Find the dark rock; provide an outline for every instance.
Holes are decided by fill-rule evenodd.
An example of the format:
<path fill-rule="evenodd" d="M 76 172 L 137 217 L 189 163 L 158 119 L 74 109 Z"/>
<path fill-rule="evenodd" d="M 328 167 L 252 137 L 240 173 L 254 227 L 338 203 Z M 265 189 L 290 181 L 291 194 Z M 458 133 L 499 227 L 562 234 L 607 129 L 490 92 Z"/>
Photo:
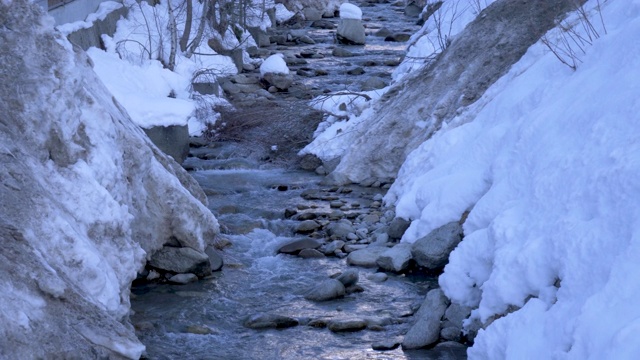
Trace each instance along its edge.
<path fill-rule="evenodd" d="M 205 249 L 205 253 L 209 258 L 212 272 L 213 271 L 218 271 L 222 268 L 224 263 L 222 257 L 214 247 L 209 246 Z"/>
<path fill-rule="evenodd" d="M 378 77 L 374 76 L 372 76 L 364 81 L 361 86 L 362 91 L 368 91 L 381 89 L 387 86 L 387 83 L 382 79 Z"/>
<path fill-rule="evenodd" d="M 406 243 L 400 243 L 393 247 L 389 249 L 383 253 L 381 255 L 377 260 L 377 265 L 381 268 L 388 271 L 397 272 L 401 272 L 407 268 L 412 257 L 411 248 L 412 250 L 412 244 Z"/>
<path fill-rule="evenodd" d="M 293 217 L 293 219 L 298 221 L 313 220 L 317 218 L 318 216 L 319 215 L 313 212 L 303 212 Z"/>
<path fill-rule="evenodd" d="M 461 225 L 456 221 L 447 224 L 439 228 L 434 230 L 426 236 L 419 239 L 413 244 L 412 253 L 414 260 L 421 266 L 431 269 L 435 269 L 443 267 L 448 261 L 449 255 L 462 239 L 463 235 L 463 231 Z"/>
<path fill-rule="evenodd" d="M 301 43 L 308 44 L 315 44 L 316 42 L 311 38 L 307 35 L 303 35 L 299 37 L 298 37 L 297 41 Z"/>
<path fill-rule="evenodd" d="M 321 160 L 316 156 L 312 154 L 305 154 L 300 160 L 299 165 L 302 169 L 311 171 L 315 169 L 319 166 L 322 165 L 322 160 Z"/>
<path fill-rule="evenodd" d="M 330 243 L 325 245 L 321 250 L 325 255 L 332 255 L 334 254 L 336 250 L 341 250 L 345 244 L 345 242 L 340 240 L 335 240 Z"/>
<path fill-rule="evenodd" d="M 317 250 L 313 249 L 302 249 L 298 254 L 299 257 L 304 258 L 324 258 L 325 256 L 323 253 Z"/>
<path fill-rule="evenodd" d="M 327 232 L 330 236 L 334 236 L 341 239 L 345 239 L 349 233 L 354 233 L 355 230 L 351 223 L 345 220 L 341 220 L 341 221 L 334 223 L 329 224 L 326 228 Z"/>
<path fill-rule="evenodd" d="M 361 75 L 365 73 L 364 69 L 361 67 L 356 67 L 347 71 L 347 74 L 352 75 Z"/>
<path fill-rule="evenodd" d="M 345 296 L 345 288 L 343 284 L 339 281 L 335 279 L 329 279 L 320 283 L 308 291 L 306 295 L 305 294 L 305 299 L 313 301 L 326 301 L 336 299 Z"/>
<path fill-rule="evenodd" d="M 271 85 L 274 86 L 279 90 L 286 90 L 290 87 L 293 82 L 293 78 L 289 75 L 274 73 L 266 73 L 263 77 L 264 80 Z"/>
<path fill-rule="evenodd" d="M 184 247 L 180 248 L 176 247 L 167 247 L 165 246 L 153 254 L 148 263 L 151 267 L 167 272 L 180 273 L 193 273 L 199 277 L 203 277 L 211 274 L 211 267 L 209 258 L 206 254 L 197 251 L 191 248 Z"/>
<path fill-rule="evenodd" d="M 410 34 L 400 33 L 398 34 L 394 34 L 386 36 L 384 40 L 388 42 L 405 42 L 409 40 L 411 36 Z"/>
<path fill-rule="evenodd" d="M 331 21 L 327 20 L 315 20 L 317 21 L 313 21 L 310 26 L 311 28 L 328 29 L 335 29 L 336 27 Z"/>
<path fill-rule="evenodd" d="M 248 328 L 255 329 L 278 328 L 286 328 L 293 327 L 298 325 L 298 321 L 295 319 L 286 316 L 268 313 L 260 313 L 251 316 L 244 321 L 243 325 Z"/>
<path fill-rule="evenodd" d="M 305 220 L 301 222 L 300 222 L 296 228 L 295 232 L 298 233 L 310 233 L 320 228 L 321 226 L 319 223 L 313 220 Z"/>
<path fill-rule="evenodd" d="M 350 332 L 361 331 L 367 327 L 366 321 L 359 319 L 352 319 L 350 320 L 336 320 L 328 322 L 328 327 L 330 331 L 335 332 Z"/>
<path fill-rule="evenodd" d="M 378 37 L 382 37 L 386 38 L 388 36 L 392 35 L 392 33 L 389 29 L 385 28 L 382 28 L 373 34 Z"/>
<path fill-rule="evenodd" d="M 401 239 L 407 229 L 411 223 L 411 222 L 402 218 L 397 217 L 392 220 L 389 226 L 387 233 L 391 239 Z"/>
<path fill-rule="evenodd" d="M 304 249 L 315 249 L 320 247 L 321 243 L 317 240 L 309 238 L 304 238 L 300 239 L 294 240 L 282 246 L 278 249 L 278 253 L 294 254 Z"/>
<path fill-rule="evenodd" d="M 339 47 L 335 47 L 332 51 L 332 55 L 336 57 L 352 57 L 353 55 L 354 54 L 350 51 L 346 49 Z"/>
<path fill-rule="evenodd" d="M 389 248 L 381 246 L 368 246 L 367 248 L 359 250 L 354 251 L 350 253 L 347 258 L 347 262 L 349 265 L 367 267 L 377 267 L 377 258 Z"/>
<path fill-rule="evenodd" d="M 359 274 L 358 270 L 354 269 L 348 269 L 344 272 L 335 278 L 339 281 L 346 287 L 348 287 L 354 285 L 358 282 L 359 278 Z"/>
<path fill-rule="evenodd" d="M 414 316 L 416 320 L 405 336 L 402 345 L 403 349 L 416 349 L 428 346 L 434 343 L 439 339 L 440 331 L 440 323 L 441 319 L 444 314 L 447 307 L 447 299 L 441 289 L 435 289 L 428 292 L 425 300 L 418 311 Z"/>
<path fill-rule="evenodd" d="M 422 11 L 422 8 L 414 3 L 413 1 L 412 3 L 411 3 L 405 7 L 404 12 L 406 16 L 411 17 L 419 17 Z"/>
<path fill-rule="evenodd" d="M 186 158 L 189 152 L 189 134 L 187 125 L 173 125 L 169 126 L 156 126 L 143 130 L 156 146 L 166 154 L 171 156 L 177 163 L 181 164 Z"/>
<path fill-rule="evenodd" d="M 384 351 L 393 350 L 399 347 L 401 342 L 399 339 L 387 339 L 372 344 L 372 349 L 375 350 L 380 351 Z"/>

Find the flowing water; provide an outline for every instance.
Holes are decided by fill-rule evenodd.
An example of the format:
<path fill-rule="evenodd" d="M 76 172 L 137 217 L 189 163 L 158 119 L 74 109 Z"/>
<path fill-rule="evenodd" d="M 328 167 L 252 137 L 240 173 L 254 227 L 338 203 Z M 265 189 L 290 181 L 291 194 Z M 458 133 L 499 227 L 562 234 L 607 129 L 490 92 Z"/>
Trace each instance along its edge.
<path fill-rule="evenodd" d="M 297 222 L 284 217 L 285 209 L 296 208 L 319 214 L 331 213 L 329 200 L 337 198 L 354 205 L 345 214 L 352 218 L 371 210 L 374 197 L 385 192 L 380 188 L 365 188 L 353 185 L 345 189 L 331 189 L 321 184 L 322 178 L 312 173 L 279 169 L 260 169 L 257 164 L 248 164 L 246 160 L 230 158 L 211 160 L 190 159 L 192 168 L 211 169 L 191 172 L 208 195 L 211 210 L 217 217 L 232 245 L 221 251 L 225 261 L 224 267 L 210 278 L 186 285 L 148 284 L 132 288 L 132 321 L 142 342 L 147 346 L 146 357 L 150 359 L 449 359 L 464 358 L 464 349 L 403 351 L 400 347 L 389 351 L 373 351 L 372 344 L 385 340 L 400 339 L 413 322 L 412 315 L 423 300 L 427 291 L 437 286 L 435 278 L 388 274 L 387 281 L 379 282 L 368 279 L 375 269 L 359 268 L 359 284 L 363 290 L 333 301 L 315 302 L 304 299 L 304 293 L 315 284 L 349 268 L 344 258 L 334 257 L 304 259 L 296 256 L 276 253 L 280 245 L 300 236 L 293 233 Z M 370 29 L 385 26 L 397 31 L 408 29 L 416 31 L 415 19 L 404 18 L 399 7 L 375 3 L 363 8 Z M 384 59 L 400 55 L 406 44 L 386 42 L 368 37 L 369 45 L 362 47 L 346 47 L 359 54 L 358 61 L 371 61 L 381 64 Z M 278 314 L 295 318 L 300 325 L 283 329 L 252 329 L 242 326 L 246 318 L 260 313 Z M 326 328 L 311 326 L 313 320 L 342 320 L 354 318 L 366 320 L 369 325 L 366 330 L 351 332 L 333 332 Z M 311 190 L 320 190 L 329 195 L 322 200 L 307 200 L 300 195 Z M 328 69 L 345 66 L 344 60 L 326 59 L 320 65 Z M 308 80 L 311 88 L 333 87 L 319 77 Z M 312 34 L 319 43 L 316 48 L 323 49 L 322 38 L 328 36 L 326 31 L 316 31 Z M 390 68 L 375 64 L 376 71 L 389 74 Z M 204 159 L 207 148 L 192 152 Z M 334 86 L 346 86 L 347 81 L 335 82 Z M 379 24 L 386 18 L 394 21 Z"/>

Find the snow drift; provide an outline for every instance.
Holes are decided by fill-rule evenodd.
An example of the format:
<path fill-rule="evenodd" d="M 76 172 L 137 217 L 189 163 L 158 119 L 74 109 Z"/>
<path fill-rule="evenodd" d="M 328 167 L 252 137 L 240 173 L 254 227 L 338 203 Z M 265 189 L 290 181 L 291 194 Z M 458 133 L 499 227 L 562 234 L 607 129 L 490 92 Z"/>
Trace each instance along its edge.
<path fill-rule="evenodd" d="M 218 232 L 217 221 L 206 207 L 206 197 L 195 181 L 175 162 L 161 153 L 134 123 L 92 72 L 90 59 L 82 52 L 74 52 L 68 42 L 53 30 L 52 20 L 37 7 L 24 0 L 0 3 L 0 135 L 0 237 L 3 243 L 0 253 L 0 267 L 4 275 L 0 284 L 0 298 L 4 308 L 0 312 L 0 358 L 81 358 L 112 357 L 138 358 L 145 348 L 136 338 L 127 320 L 129 309 L 129 286 L 148 256 L 171 240 L 200 251 Z"/>

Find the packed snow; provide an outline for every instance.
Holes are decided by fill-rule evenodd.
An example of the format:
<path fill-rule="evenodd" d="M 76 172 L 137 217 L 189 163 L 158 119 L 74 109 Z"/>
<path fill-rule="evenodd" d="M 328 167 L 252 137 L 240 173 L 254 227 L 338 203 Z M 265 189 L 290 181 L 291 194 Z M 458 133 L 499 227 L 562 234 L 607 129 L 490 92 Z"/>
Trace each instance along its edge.
<path fill-rule="evenodd" d="M 266 73 L 282 74 L 287 75 L 290 71 L 284 59 L 284 54 L 278 53 L 268 57 L 268 58 L 264 60 L 260 67 L 260 72 L 262 78 Z"/>
<path fill-rule="evenodd" d="M 411 243 L 447 222 L 459 220 L 465 211 L 470 211 L 464 226 L 465 238 L 452 254 L 439 283 L 453 302 L 475 307 L 471 318 L 489 326 L 480 331 L 469 353 L 471 358 L 499 359 L 547 358 L 594 359 L 635 359 L 640 355 L 635 333 L 639 327 L 640 311 L 636 303 L 640 295 L 640 289 L 635 280 L 640 274 L 640 208 L 637 201 L 640 196 L 640 124 L 636 121 L 640 112 L 640 43 L 636 40 L 640 29 L 640 2 L 588 1 L 586 9 L 602 6 L 602 13 L 590 10 L 590 23 L 601 37 L 578 53 L 579 65 L 575 71 L 564 65 L 541 43 L 536 45 L 499 81 L 484 94 L 485 107 L 472 107 L 467 111 L 476 111 L 471 122 L 460 120 L 439 131 L 407 158 L 385 200 L 397 206 L 397 215 L 414 220 L 402 240 Z M 585 37 L 580 19 L 574 14 L 567 22 L 577 24 L 576 30 Z M 556 28 L 548 34 L 551 39 L 561 36 Z"/>
<path fill-rule="evenodd" d="M 341 19 L 351 19 L 362 20 L 362 10 L 357 6 L 350 3 L 343 3 L 342 5 L 341 3 L 339 10 Z"/>

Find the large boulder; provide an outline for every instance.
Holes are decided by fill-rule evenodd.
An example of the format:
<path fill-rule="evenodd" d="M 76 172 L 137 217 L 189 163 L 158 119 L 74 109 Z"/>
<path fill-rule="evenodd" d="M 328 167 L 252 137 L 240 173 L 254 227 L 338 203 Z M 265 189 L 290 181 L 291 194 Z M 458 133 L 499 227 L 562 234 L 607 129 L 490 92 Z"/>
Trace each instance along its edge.
<path fill-rule="evenodd" d="M 435 269 L 440 268 L 447 264 L 449 255 L 462 239 L 463 235 L 463 229 L 459 222 L 455 221 L 447 224 L 433 231 L 426 236 L 419 239 L 413 244 L 411 252 L 415 261 L 421 266 L 431 269 Z"/>
<path fill-rule="evenodd" d="M 399 243 L 392 248 L 388 249 L 380 255 L 376 261 L 377 265 L 381 268 L 388 271 L 396 272 L 400 272 L 406 269 L 408 266 L 412 257 L 411 248 L 412 250 L 412 244 L 406 243 Z"/>
<path fill-rule="evenodd" d="M 155 126 L 144 130 L 147 135 L 156 146 L 167 155 L 171 156 L 174 160 L 180 164 L 185 160 L 189 152 L 189 133 L 187 125 L 172 125 L 170 126 Z"/>
<path fill-rule="evenodd" d="M 209 256 L 206 254 L 187 247 L 172 247 L 166 246 L 154 253 L 148 263 L 151 267 L 165 272 L 180 273 L 192 273 L 200 277 L 209 276 L 212 272 Z"/>
<path fill-rule="evenodd" d="M 416 349 L 428 346 L 434 343 L 439 339 L 440 329 L 440 321 L 446 310 L 448 300 L 441 289 L 435 289 L 428 292 L 425 300 L 418 311 L 414 316 L 416 320 L 405 336 L 402 345 L 403 349 Z"/>
<path fill-rule="evenodd" d="M 341 19 L 336 33 L 336 37 L 339 43 L 351 45 L 365 45 L 365 29 L 362 23 L 362 20 L 356 19 Z"/>
<path fill-rule="evenodd" d="M 367 248 L 356 250 L 350 253 L 347 258 L 347 263 L 352 266 L 371 267 L 378 267 L 377 260 L 388 248 L 384 246 L 368 246 Z"/>

